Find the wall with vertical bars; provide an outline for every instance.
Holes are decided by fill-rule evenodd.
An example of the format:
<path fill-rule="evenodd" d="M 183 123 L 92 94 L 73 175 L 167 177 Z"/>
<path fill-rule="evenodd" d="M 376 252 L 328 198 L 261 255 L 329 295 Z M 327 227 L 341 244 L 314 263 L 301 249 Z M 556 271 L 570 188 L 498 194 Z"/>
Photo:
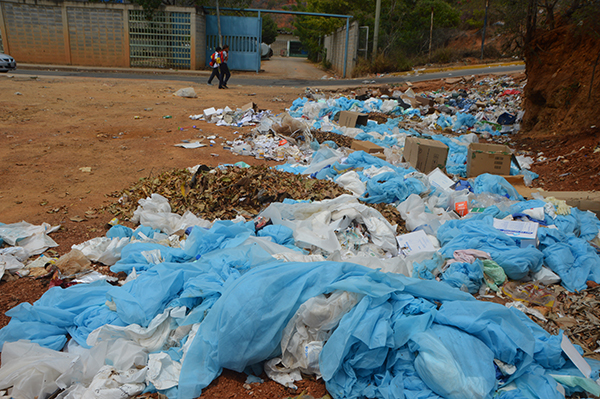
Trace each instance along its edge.
<path fill-rule="evenodd" d="M 139 6 L 113 3 L 59 2 L 43 0 L 0 0 L 0 49 L 14 57 L 18 63 L 29 63 L 70 65 L 188 69 L 199 69 L 204 67 L 206 47 L 205 30 L 205 15 L 194 8 L 168 7 L 156 12 L 150 18 Z"/>

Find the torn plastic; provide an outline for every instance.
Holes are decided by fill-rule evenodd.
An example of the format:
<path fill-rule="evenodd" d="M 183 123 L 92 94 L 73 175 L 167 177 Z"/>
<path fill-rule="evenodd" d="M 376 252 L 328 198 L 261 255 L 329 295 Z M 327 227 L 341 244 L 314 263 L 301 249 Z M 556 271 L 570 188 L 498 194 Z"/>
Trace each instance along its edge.
<path fill-rule="evenodd" d="M 281 341 L 282 359 L 281 363 L 289 369 L 299 369 L 301 372 L 320 376 L 319 365 L 319 356 L 323 346 L 341 319 L 359 300 L 359 296 L 353 293 L 341 291 L 335 291 L 330 296 L 319 295 L 312 298 L 302 304 L 284 329 Z"/>
<path fill-rule="evenodd" d="M 148 198 L 139 200 L 139 207 L 134 211 L 134 215 L 131 222 L 158 229 L 169 235 L 179 231 L 185 231 L 186 227 L 197 226 L 207 228 L 211 226 L 211 223 L 197 217 L 188 211 L 181 215 L 171 213 L 171 208 L 167 199 L 159 194 L 154 193 Z"/>
<path fill-rule="evenodd" d="M 334 231 L 345 229 L 353 221 L 365 225 L 371 237 L 373 243 L 393 255 L 397 255 L 397 244 L 395 238 L 395 228 L 373 208 L 361 204 L 353 197 L 349 195 L 343 195 L 331 200 L 326 200 L 309 204 L 303 203 L 290 204 L 274 203 L 261 212 L 262 216 L 269 217 L 276 224 L 281 224 L 290 228 L 294 231 L 294 238 L 298 246 L 306 248 L 317 247 L 328 253 L 341 250 L 341 245 Z"/>
<path fill-rule="evenodd" d="M 0 225 L 0 239 L 12 246 L 19 246 L 25 249 L 31 256 L 40 254 L 49 248 L 58 246 L 58 244 L 47 235 L 58 230 L 59 226 L 52 226 L 47 223 L 42 223 L 42 225 L 33 225 L 23 221 L 18 223 Z"/>

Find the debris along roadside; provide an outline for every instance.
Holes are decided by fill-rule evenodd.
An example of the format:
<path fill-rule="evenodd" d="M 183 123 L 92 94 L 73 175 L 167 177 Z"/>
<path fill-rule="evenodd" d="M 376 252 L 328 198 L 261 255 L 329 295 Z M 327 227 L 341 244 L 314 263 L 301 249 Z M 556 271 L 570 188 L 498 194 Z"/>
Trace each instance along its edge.
<path fill-rule="evenodd" d="M 412 231 L 421 232 L 420 248 L 402 253 L 410 241 L 400 239 L 390 222 L 348 194 L 310 203 L 287 199 L 271 204 L 256 217 L 242 214 L 232 221 L 212 221 L 172 213 L 169 201 L 156 195 L 141 199 L 132 219 L 144 224 L 144 235 L 158 242 L 131 242 L 121 249 L 112 271 L 124 271 L 130 276 L 121 287 L 101 283 L 50 291 L 28 311 L 26 305 L 11 313 L 13 320 L 0 336 L 22 336 L 27 327 L 42 324 L 47 335 L 30 337 L 48 348 L 61 348 L 70 333 L 69 351 L 90 355 L 79 359 L 62 357 L 69 366 L 57 364 L 58 352 L 37 350 L 47 356 L 47 362 L 20 356 L 32 347 L 7 343 L 7 360 L 30 371 L 29 364 L 48 366 L 56 377 L 45 387 L 34 376 L 26 381 L 10 374 L 9 381 L 20 389 L 53 389 L 56 380 L 74 396 L 93 387 L 98 392 L 115 385 L 130 393 L 151 386 L 174 397 L 194 397 L 225 367 L 239 371 L 268 359 L 264 367 L 271 377 L 289 385 L 301 372 L 321 374 L 332 396 L 384 397 L 417 394 L 432 397 L 486 397 L 500 388 L 499 397 L 512 397 L 522 391 L 559 396 L 557 381 L 570 393 L 584 387 L 595 394 L 594 382 L 583 377 L 597 378 L 598 363 L 582 361 L 560 338 L 543 332 L 518 310 L 476 300 L 464 290 L 487 299 L 546 299 L 543 305 L 552 303 L 544 288 L 506 288 L 504 280 L 531 276 L 542 281 L 557 281 L 557 277 L 538 267 L 544 260 L 569 286 L 595 279 L 598 262 L 586 245 L 598 236 L 597 221 L 590 215 L 542 200 L 518 202 L 519 193 L 499 176 L 480 175 L 458 186 L 473 188 L 457 191 L 451 186 L 433 186 L 434 178 L 400 161 L 391 164 L 364 152 L 351 152 L 328 145 L 320 146 L 309 167 L 320 158 L 331 163 L 306 174 L 349 181 L 357 194 L 370 202 L 394 203 Z M 538 245 L 522 247 L 523 239 L 508 237 L 490 217 L 509 217 L 534 219 L 556 226 L 556 230 L 537 226 Z M 110 240 L 128 238 L 133 232 L 117 224 L 107 235 Z M 557 313 L 549 322 L 568 327 L 563 310 L 551 309 L 547 314 Z M 560 263 L 554 255 L 557 250 L 572 252 L 573 264 Z M 356 264 L 416 276 L 421 279 L 410 279 L 396 273 L 376 272 Z M 88 374 L 73 378 L 71 360 Z M 168 238 L 155 238 L 159 225 Z M 388 158 L 399 158 L 402 152 L 388 151 Z M 269 359 L 279 346 L 282 357 Z M 186 184 L 173 184 L 186 194 Z M 8 372 L 4 358 L 0 374 Z M 89 353 L 76 346 L 93 346 Z M 566 352 L 579 369 L 567 361 Z M 211 359 L 210 365 L 197 359 Z M 588 274 L 579 273 L 589 265 Z M 596 349 L 588 346 L 586 355 Z M 443 366 L 444 373 L 433 372 Z"/>

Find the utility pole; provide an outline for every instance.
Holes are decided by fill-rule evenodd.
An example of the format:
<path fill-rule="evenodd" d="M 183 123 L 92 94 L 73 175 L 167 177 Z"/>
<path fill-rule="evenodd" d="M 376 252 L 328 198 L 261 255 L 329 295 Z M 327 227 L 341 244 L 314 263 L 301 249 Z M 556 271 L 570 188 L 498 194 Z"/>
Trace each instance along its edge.
<path fill-rule="evenodd" d="M 481 56 L 481 60 L 483 60 L 484 56 L 484 49 L 485 35 L 487 23 L 488 8 L 489 4 L 489 0 L 486 0 L 485 11 L 483 28 L 482 33 L 482 37 Z"/>
<path fill-rule="evenodd" d="M 433 24 L 434 12 L 434 8 L 432 5 L 431 10 L 431 15 L 430 28 L 429 47 L 429 62 L 431 62 L 432 43 Z"/>
<path fill-rule="evenodd" d="M 375 60 L 377 55 L 378 45 L 378 37 L 379 25 L 381 6 L 381 0 L 376 0 L 375 26 L 374 27 L 373 49 L 373 53 L 372 58 L 374 62 Z"/>
<path fill-rule="evenodd" d="M 219 47 L 222 47 L 222 41 L 221 26 L 220 15 L 219 4 L 219 0 L 216 0 L 216 9 L 217 17 L 218 33 L 218 37 Z"/>

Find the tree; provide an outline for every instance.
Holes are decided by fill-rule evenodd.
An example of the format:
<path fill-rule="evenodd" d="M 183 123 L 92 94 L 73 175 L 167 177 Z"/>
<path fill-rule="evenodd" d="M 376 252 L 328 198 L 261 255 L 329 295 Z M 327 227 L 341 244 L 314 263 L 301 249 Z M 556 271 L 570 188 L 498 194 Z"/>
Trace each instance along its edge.
<path fill-rule="evenodd" d="M 215 0 L 130 0 L 130 2 L 141 6 L 148 12 L 150 19 L 153 12 L 162 6 L 168 6 L 168 5 L 184 7 L 214 7 L 216 4 Z M 249 6 L 252 0 L 219 0 L 220 7 L 241 8 L 245 8 Z"/>
<path fill-rule="evenodd" d="M 268 14 L 262 17 L 262 42 L 270 45 L 275 41 L 278 34 L 277 27 L 276 23 L 271 16 Z"/>

